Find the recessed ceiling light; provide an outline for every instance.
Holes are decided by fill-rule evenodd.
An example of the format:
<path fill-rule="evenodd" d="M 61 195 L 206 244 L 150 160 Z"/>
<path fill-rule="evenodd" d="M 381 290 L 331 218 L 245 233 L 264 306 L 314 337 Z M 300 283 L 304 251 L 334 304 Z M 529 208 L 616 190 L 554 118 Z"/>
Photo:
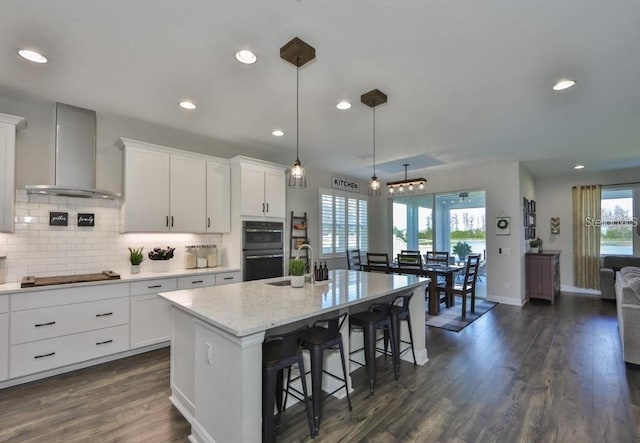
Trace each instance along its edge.
<path fill-rule="evenodd" d="M 344 110 L 350 109 L 352 104 L 347 101 L 340 101 L 340 102 L 336 104 L 337 109 Z"/>
<path fill-rule="evenodd" d="M 281 130 L 277 129 L 272 131 L 272 135 L 279 137 L 284 135 L 284 132 Z"/>
<path fill-rule="evenodd" d="M 235 57 L 238 62 L 245 64 L 252 64 L 256 62 L 257 58 L 255 54 L 251 51 L 247 50 L 240 50 L 236 52 Z"/>
<path fill-rule="evenodd" d="M 564 79 L 559 81 L 553 86 L 553 90 L 555 91 L 559 91 L 567 89 L 575 85 L 576 81 L 568 79 Z"/>
<path fill-rule="evenodd" d="M 581 164 L 578 164 L 574 166 L 574 169 L 578 170 L 580 169 L 584 169 L 585 167 L 585 166 Z"/>
<path fill-rule="evenodd" d="M 186 100 L 179 103 L 179 106 L 183 108 L 183 109 L 192 110 L 196 109 L 197 106 L 192 102 L 190 101 L 186 101 Z"/>
<path fill-rule="evenodd" d="M 48 62 L 48 59 L 37 51 L 25 49 L 21 49 L 17 51 L 21 57 L 29 61 L 36 63 L 43 64 Z"/>

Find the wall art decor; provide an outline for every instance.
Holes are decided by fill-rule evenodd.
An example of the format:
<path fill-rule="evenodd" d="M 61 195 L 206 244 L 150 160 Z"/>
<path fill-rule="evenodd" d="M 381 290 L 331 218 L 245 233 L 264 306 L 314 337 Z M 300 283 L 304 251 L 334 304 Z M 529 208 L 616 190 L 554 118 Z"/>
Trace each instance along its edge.
<path fill-rule="evenodd" d="M 50 212 L 49 215 L 49 225 L 52 226 L 67 226 L 68 224 L 68 213 L 66 212 Z"/>
<path fill-rule="evenodd" d="M 77 226 L 86 227 L 94 227 L 95 225 L 95 218 L 93 213 L 78 213 L 77 218 Z"/>
<path fill-rule="evenodd" d="M 496 217 L 496 235 L 510 235 L 510 217 Z"/>
<path fill-rule="evenodd" d="M 553 234 L 559 234 L 560 232 L 560 217 L 551 217 L 550 220 L 550 233 Z"/>

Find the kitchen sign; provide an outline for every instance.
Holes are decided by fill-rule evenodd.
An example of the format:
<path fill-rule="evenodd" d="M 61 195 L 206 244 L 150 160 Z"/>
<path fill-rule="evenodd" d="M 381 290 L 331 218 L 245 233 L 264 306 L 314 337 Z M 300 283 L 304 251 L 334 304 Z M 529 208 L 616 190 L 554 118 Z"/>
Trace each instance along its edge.
<path fill-rule="evenodd" d="M 52 226 L 67 226 L 68 224 L 68 213 L 66 212 L 50 212 L 49 215 L 49 225 Z"/>
<path fill-rule="evenodd" d="M 337 189 L 353 192 L 360 193 L 360 183 L 356 181 L 351 180 L 338 177 L 332 177 L 332 188 Z"/>
<path fill-rule="evenodd" d="M 93 213 L 78 213 L 77 222 L 77 226 L 84 227 L 91 227 L 95 226 L 94 215 Z"/>

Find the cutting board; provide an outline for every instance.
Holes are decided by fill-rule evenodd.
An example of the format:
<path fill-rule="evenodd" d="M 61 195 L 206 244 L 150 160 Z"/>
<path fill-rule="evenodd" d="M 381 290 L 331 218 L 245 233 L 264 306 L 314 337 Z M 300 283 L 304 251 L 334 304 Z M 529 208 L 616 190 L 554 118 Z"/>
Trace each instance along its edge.
<path fill-rule="evenodd" d="M 29 276 L 23 277 L 21 284 L 21 288 L 66 284 L 84 282 L 93 282 L 120 279 L 120 275 L 112 271 L 104 271 L 100 273 L 84 274 L 69 275 L 49 277 L 41 277 L 37 278 L 33 276 Z"/>

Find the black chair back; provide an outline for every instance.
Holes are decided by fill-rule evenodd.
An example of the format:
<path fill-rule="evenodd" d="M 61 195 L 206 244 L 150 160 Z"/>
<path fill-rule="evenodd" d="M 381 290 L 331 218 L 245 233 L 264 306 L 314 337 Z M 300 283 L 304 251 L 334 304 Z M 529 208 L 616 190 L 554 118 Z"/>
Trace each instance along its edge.
<path fill-rule="evenodd" d="M 347 265 L 349 270 L 361 270 L 361 255 L 359 249 L 355 249 L 346 251 L 347 259 Z"/>
<path fill-rule="evenodd" d="M 449 263 L 449 252 L 445 251 L 427 251 L 426 256 L 426 263 L 447 266 Z"/>
<path fill-rule="evenodd" d="M 397 259 L 397 265 L 398 269 L 397 272 L 402 274 L 423 275 L 422 262 L 422 257 L 420 252 L 413 252 L 411 253 L 402 253 L 398 254 Z"/>
<path fill-rule="evenodd" d="M 367 263 L 365 266 L 365 271 L 372 272 L 380 272 L 389 273 L 389 258 L 387 253 L 371 253 L 367 252 Z"/>

